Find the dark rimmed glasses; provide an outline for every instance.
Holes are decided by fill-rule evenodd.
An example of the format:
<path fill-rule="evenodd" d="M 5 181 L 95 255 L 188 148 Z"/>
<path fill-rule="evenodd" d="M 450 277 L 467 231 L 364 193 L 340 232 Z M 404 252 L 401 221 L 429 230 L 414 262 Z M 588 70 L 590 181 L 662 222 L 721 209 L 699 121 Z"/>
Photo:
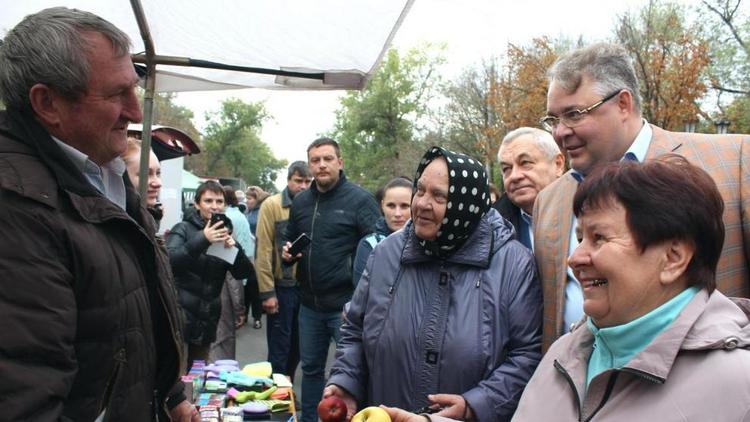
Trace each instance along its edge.
<path fill-rule="evenodd" d="M 539 124 L 546 130 L 551 132 L 561 123 L 567 127 L 572 128 L 581 124 L 589 113 L 616 96 L 623 90 L 620 89 L 606 96 L 599 101 L 588 107 L 583 109 L 575 109 L 567 111 L 558 117 L 548 115 L 540 119 Z"/>

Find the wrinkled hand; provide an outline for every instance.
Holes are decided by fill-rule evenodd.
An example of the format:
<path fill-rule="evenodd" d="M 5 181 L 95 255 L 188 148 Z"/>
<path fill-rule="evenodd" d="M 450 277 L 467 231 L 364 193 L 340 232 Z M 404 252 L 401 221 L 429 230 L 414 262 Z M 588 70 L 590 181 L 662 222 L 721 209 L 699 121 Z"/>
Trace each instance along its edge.
<path fill-rule="evenodd" d="M 235 327 L 236 329 L 241 327 L 246 323 L 247 317 L 244 315 L 238 315 L 235 322 Z"/>
<path fill-rule="evenodd" d="M 274 314 L 278 313 L 279 310 L 278 301 L 276 297 L 273 297 L 263 300 L 262 305 L 264 311 L 268 314 Z"/>
<path fill-rule="evenodd" d="M 342 388 L 332 384 L 325 387 L 323 391 L 323 398 L 334 396 L 338 397 L 343 400 L 347 407 L 347 412 L 346 421 L 349 422 L 353 416 L 357 413 L 357 404 L 355 398 L 350 394 Z"/>
<path fill-rule="evenodd" d="M 427 422 L 425 417 L 420 415 L 415 414 L 398 408 L 381 405 L 380 407 L 384 409 L 389 415 L 391 419 L 391 422 Z"/>
<path fill-rule="evenodd" d="M 205 228 L 203 230 L 204 235 L 208 241 L 212 243 L 225 242 L 227 238 L 231 238 L 228 233 L 227 229 L 223 227 L 223 222 L 219 221 L 212 225 L 210 219 L 209 219 L 206 224 Z"/>
<path fill-rule="evenodd" d="M 428 395 L 428 400 L 434 404 L 438 405 L 443 409 L 435 414 L 436 415 L 459 420 L 471 420 L 475 418 L 470 408 L 467 409 L 467 403 L 461 395 L 447 394 L 435 394 L 433 395 Z"/>
<path fill-rule="evenodd" d="M 184 400 L 179 404 L 169 411 L 169 416 L 172 422 L 200 422 L 201 420 L 200 416 L 198 412 L 192 404 L 186 400 Z"/>

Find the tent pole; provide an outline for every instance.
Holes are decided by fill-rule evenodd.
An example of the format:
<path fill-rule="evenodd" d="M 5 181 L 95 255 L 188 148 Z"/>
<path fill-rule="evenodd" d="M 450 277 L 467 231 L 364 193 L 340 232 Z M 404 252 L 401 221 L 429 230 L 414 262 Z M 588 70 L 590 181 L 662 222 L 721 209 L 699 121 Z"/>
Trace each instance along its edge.
<path fill-rule="evenodd" d="M 138 191 L 145 205 L 146 200 L 146 194 L 148 183 L 148 176 L 152 134 L 151 130 L 153 118 L 153 109 L 156 71 L 154 59 L 155 51 L 150 32 L 140 0 L 130 0 L 131 5 L 143 40 L 146 52 L 146 65 L 147 71 L 145 83 L 145 89 L 143 109 L 143 123 L 141 153 L 140 159 Z"/>

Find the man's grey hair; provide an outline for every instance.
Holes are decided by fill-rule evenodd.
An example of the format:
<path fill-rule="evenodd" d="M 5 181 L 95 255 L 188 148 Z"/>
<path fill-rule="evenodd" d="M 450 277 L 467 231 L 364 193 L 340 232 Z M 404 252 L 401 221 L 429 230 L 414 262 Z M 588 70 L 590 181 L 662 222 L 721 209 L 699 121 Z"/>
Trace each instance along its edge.
<path fill-rule="evenodd" d="M 579 88 L 585 75 L 590 77 L 594 84 L 594 90 L 603 97 L 618 90 L 627 89 L 632 95 L 636 112 L 641 110 L 641 101 L 638 81 L 631 57 L 626 49 L 622 45 L 605 43 L 598 43 L 569 52 L 562 56 L 552 65 L 547 74 L 550 84 L 554 81 L 566 91 L 573 93 Z"/>
<path fill-rule="evenodd" d="M 529 135 L 532 137 L 535 148 L 536 147 L 541 151 L 546 159 L 550 161 L 554 160 L 561 151 L 550 133 L 540 129 L 531 127 L 521 127 L 509 132 L 502 140 L 498 153 L 498 161 L 500 161 L 500 154 L 503 149 L 511 144 L 517 139 L 522 136 Z"/>
<path fill-rule="evenodd" d="M 129 36 L 114 25 L 98 16 L 88 12 L 62 7 L 53 7 L 28 16 L 7 33 L 0 45 L 0 97 L 9 109 L 30 110 L 29 92 L 32 86 L 39 83 L 47 85 L 58 94 L 71 101 L 76 101 L 86 92 L 89 78 L 89 65 L 88 54 L 92 49 L 91 42 L 86 38 L 87 33 L 100 33 L 112 42 L 114 51 L 117 56 L 127 55 L 131 46 Z"/>

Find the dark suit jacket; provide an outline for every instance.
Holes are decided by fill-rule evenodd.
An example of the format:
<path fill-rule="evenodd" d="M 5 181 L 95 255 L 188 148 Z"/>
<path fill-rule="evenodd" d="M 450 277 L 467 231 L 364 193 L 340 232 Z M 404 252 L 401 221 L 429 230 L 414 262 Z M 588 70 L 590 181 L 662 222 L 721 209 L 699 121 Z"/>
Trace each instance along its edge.
<path fill-rule="evenodd" d="M 650 159 L 670 152 L 679 154 L 706 171 L 713 177 L 725 203 L 724 219 L 725 229 L 725 242 L 717 270 L 717 288 L 728 296 L 749 297 L 750 290 L 750 135 L 715 135 L 669 132 L 652 125 L 653 135 L 646 157 Z M 572 199 L 578 184 L 569 171 L 560 178 L 545 188 L 537 197 L 533 211 L 535 254 L 544 296 L 543 343 L 544 352 L 564 332 L 563 321 L 564 294 L 570 233 L 573 218 L 572 211 Z"/>
<path fill-rule="evenodd" d="M 509 221 L 512 225 L 516 234 L 516 239 L 520 239 L 519 231 L 519 227 L 521 220 L 520 208 L 513 204 L 507 195 L 507 193 L 503 193 L 492 206 L 494 208 L 500 213 L 502 217 Z"/>

